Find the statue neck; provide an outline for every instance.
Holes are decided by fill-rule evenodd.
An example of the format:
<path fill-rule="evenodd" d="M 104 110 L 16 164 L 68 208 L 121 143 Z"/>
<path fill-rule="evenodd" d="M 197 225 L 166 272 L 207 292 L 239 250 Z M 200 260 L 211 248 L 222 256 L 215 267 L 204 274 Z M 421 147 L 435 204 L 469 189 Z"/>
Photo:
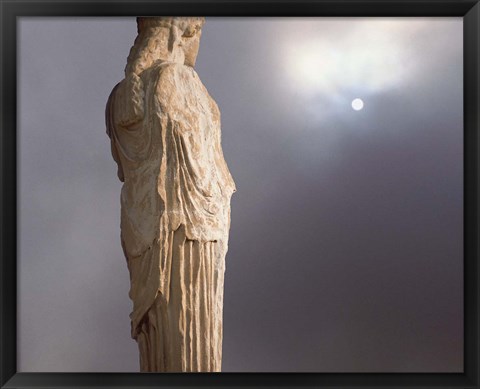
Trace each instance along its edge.
<path fill-rule="evenodd" d="M 161 62 L 172 62 L 185 64 L 185 56 L 184 52 L 179 44 L 180 40 L 175 36 L 175 31 L 172 29 L 161 27 L 154 29 L 149 29 L 139 35 L 130 53 L 126 69 L 126 74 L 133 72 L 138 75 L 156 63 Z"/>

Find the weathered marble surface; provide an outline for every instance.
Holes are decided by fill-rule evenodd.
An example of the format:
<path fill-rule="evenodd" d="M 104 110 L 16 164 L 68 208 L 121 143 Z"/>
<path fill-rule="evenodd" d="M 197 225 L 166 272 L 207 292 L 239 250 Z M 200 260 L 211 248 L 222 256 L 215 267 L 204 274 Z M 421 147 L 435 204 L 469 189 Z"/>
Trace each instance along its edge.
<path fill-rule="evenodd" d="M 112 154 L 118 166 L 118 176 L 123 183 L 121 194 L 121 242 L 127 261 L 131 281 L 130 296 L 133 302 L 133 310 L 131 314 L 132 336 L 138 342 L 141 372 L 187 372 L 194 371 L 215 372 L 221 370 L 223 293 L 225 264 L 230 220 L 230 198 L 236 188 L 226 164 L 221 147 L 220 112 L 193 68 L 197 55 L 204 18 L 149 17 L 137 18 L 138 34 L 129 56 L 124 78 L 113 90 L 108 100 L 106 112 L 107 132 L 111 140 Z"/>

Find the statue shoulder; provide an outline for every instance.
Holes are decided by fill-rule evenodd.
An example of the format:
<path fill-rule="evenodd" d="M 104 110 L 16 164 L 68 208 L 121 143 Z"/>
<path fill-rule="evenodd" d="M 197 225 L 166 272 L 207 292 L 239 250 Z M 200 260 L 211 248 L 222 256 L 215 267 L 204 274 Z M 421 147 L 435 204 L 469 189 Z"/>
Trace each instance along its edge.
<path fill-rule="evenodd" d="M 158 75 L 158 81 L 157 85 L 171 86 L 173 82 L 185 81 L 189 82 L 194 79 L 198 79 L 198 75 L 193 68 L 185 65 L 173 62 L 166 62 L 159 65 L 156 70 L 156 74 Z"/>
<path fill-rule="evenodd" d="M 166 111 L 173 109 L 181 109 L 185 103 L 187 96 L 192 96 L 200 93 L 204 93 L 204 87 L 194 69 L 186 65 L 175 63 L 163 63 L 156 71 L 157 78 L 155 90 L 157 98 L 161 105 L 165 105 Z"/>

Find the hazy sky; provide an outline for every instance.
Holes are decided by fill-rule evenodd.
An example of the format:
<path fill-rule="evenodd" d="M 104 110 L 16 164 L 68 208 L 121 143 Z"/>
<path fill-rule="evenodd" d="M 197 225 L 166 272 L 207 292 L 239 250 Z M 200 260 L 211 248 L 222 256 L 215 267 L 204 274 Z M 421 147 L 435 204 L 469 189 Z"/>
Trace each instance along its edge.
<path fill-rule="evenodd" d="M 238 189 L 232 200 L 232 221 L 225 279 L 223 371 L 252 372 L 282 371 L 351 372 L 458 372 L 463 370 L 463 191 L 462 18 L 212 18 L 205 23 L 196 70 L 222 112 L 222 141 L 224 153 Z M 104 123 L 104 107 L 111 89 L 122 78 L 127 56 L 136 35 L 136 18 L 21 18 L 19 24 L 19 194 L 18 325 L 19 371 L 117 371 L 134 372 L 139 370 L 137 345 L 130 337 L 129 275 L 120 244 L 120 187 Z M 364 110 L 354 111 L 350 103 L 357 97 L 364 101 Z"/>

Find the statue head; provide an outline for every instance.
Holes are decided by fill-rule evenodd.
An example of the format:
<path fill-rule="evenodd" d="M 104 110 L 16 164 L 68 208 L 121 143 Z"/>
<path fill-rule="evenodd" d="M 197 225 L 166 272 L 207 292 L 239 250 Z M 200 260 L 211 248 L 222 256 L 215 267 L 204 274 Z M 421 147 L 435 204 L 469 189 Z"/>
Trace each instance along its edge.
<path fill-rule="evenodd" d="M 159 62 L 174 62 L 194 67 L 198 53 L 201 29 L 205 21 L 204 17 L 137 17 L 137 24 L 138 34 L 128 56 L 123 85 L 124 91 L 124 98 L 128 101 L 132 108 L 131 112 L 125 113 L 125 123 L 139 121 L 143 116 L 143 104 L 144 88 L 141 76 L 142 72 Z"/>
<path fill-rule="evenodd" d="M 194 67 L 198 52 L 201 33 L 201 29 L 205 21 L 205 17 L 137 17 L 137 29 L 139 36 L 150 37 L 163 37 L 156 46 L 157 53 L 162 59 L 183 64 Z"/>

